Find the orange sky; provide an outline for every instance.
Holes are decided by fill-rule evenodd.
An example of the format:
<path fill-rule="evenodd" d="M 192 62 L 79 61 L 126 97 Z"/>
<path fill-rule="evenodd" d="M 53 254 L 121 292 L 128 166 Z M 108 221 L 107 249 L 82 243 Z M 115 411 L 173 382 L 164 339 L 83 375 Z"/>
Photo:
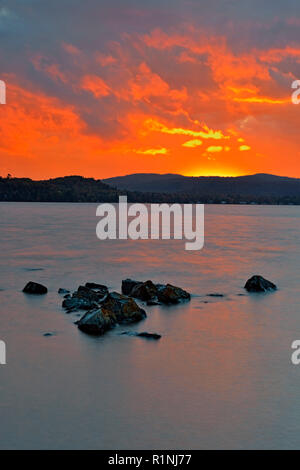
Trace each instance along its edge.
<path fill-rule="evenodd" d="M 146 25 L 137 32 L 127 31 L 125 24 L 121 33 L 101 41 L 101 45 L 95 40 L 92 47 L 78 39 L 71 42 L 62 32 L 50 48 L 44 44 L 25 44 L 22 58 L 17 67 L 3 55 L 4 65 L 0 78 L 7 84 L 7 105 L 0 105 L 0 173 L 3 177 L 8 173 L 18 177 L 24 176 L 39 179 L 73 174 L 101 178 L 139 172 L 180 173 L 186 175 L 237 175 L 261 172 L 300 177 L 300 160 L 299 139 L 300 107 L 291 103 L 291 83 L 300 76 L 300 44 L 293 37 L 280 44 L 269 41 L 262 45 L 249 40 L 250 31 L 255 32 L 253 24 L 239 31 L 241 44 L 237 46 L 225 32 L 179 20 L 176 29 L 173 24 L 165 28 Z M 288 18 L 284 22 L 285 31 L 295 28 L 295 23 Z"/>

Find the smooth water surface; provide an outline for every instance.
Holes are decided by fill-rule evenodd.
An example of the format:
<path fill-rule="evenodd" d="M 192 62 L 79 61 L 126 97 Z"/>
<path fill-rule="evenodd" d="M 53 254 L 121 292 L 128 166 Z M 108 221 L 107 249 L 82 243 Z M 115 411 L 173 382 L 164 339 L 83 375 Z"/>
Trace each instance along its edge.
<path fill-rule="evenodd" d="M 1 248 L 0 253 L 0 337 L 7 345 L 7 365 L 0 365 L 0 448 L 7 449 L 120 449 L 300 448 L 300 368 L 291 364 L 291 342 L 300 338 L 299 206 L 205 206 L 205 246 L 200 252 L 184 251 L 184 241 L 98 241 L 96 233 L 96 204 L 0 203 Z M 62 298 L 57 292 L 59 286 L 73 290 L 87 281 L 103 283 L 120 292 L 121 280 L 126 277 L 170 283 L 181 286 L 193 294 L 191 303 L 171 307 L 147 307 L 147 320 L 130 327 L 119 327 L 102 337 L 91 337 L 79 331 L 74 324 L 79 314 L 66 314 L 61 307 Z M 278 285 L 279 291 L 267 294 L 247 294 L 242 287 L 252 274 L 261 274 Z M 21 290 L 29 280 L 44 283 L 50 291 L 46 296 L 27 296 Z M 127 329 L 156 332 L 163 336 L 158 342 L 119 334 Z M 222 293 L 225 297 L 209 297 L 209 293 Z M 54 336 L 42 336 L 52 331 Z"/>

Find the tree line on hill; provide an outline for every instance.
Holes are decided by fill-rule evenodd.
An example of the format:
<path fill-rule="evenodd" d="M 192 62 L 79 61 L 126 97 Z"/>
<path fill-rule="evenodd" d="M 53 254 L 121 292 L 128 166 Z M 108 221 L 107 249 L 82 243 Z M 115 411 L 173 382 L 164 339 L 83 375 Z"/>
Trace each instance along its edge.
<path fill-rule="evenodd" d="M 0 177 L 0 201 L 14 202 L 81 202 L 85 203 L 90 202 L 98 203 L 103 202 L 118 202 L 120 195 L 127 195 L 128 202 L 155 203 L 180 203 L 247 204 L 300 204 L 300 194 L 282 195 L 277 196 L 273 194 L 267 195 L 245 194 L 241 194 L 237 192 L 231 193 L 230 191 L 222 192 L 215 186 L 201 190 L 200 188 L 191 192 L 172 192 L 174 193 L 130 191 L 124 189 L 120 190 L 93 178 L 86 178 L 79 176 L 69 176 L 45 180 L 36 181 L 28 178 L 14 178 L 9 175 L 6 177 Z"/>

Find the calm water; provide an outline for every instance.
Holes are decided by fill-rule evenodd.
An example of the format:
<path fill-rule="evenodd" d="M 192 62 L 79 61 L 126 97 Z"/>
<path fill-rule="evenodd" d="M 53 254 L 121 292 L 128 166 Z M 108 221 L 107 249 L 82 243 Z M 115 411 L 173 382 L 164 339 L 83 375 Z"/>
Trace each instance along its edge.
<path fill-rule="evenodd" d="M 170 448 L 175 449 L 242 448 L 300 448 L 300 366 L 293 366 L 290 361 L 292 340 L 300 338 L 300 300 L 299 247 L 300 207 L 248 206 L 205 206 L 205 248 L 199 252 L 185 252 L 182 241 L 98 241 L 95 235 L 95 204 L 48 204 L 0 203 L 1 244 L 0 257 L 0 338 L 7 344 L 7 366 L 0 366 L 0 447 L 12 449 L 113 449 Z M 173 307 L 147 307 L 148 318 L 131 329 L 161 333 L 164 337 L 158 342 L 118 335 L 124 328 L 120 327 L 100 338 L 90 337 L 80 332 L 73 323 L 77 318 L 76 314 L 67 315 L 61 308 L 61 297 L 56 293 L 59 287 L 73 289 L 87 281 L 105 283 L 112 289 L 120 291 L 121 280 L 126 277 L 172 283 L 187 289 L 194 295 L 190 303 Z M 258 272 L 280 286 L 276 293 L 244 295 L 243 285 L 249 276 Z M 47 296 L 31 297 L 23 294 L 22 289 L 28 280 L 41 282 L 50 288 Z M 214 292 L 226 294 L 224 298 L 205 297 Z M 44 332 L 56 332 L 53 337 L 43 337 Z"/>

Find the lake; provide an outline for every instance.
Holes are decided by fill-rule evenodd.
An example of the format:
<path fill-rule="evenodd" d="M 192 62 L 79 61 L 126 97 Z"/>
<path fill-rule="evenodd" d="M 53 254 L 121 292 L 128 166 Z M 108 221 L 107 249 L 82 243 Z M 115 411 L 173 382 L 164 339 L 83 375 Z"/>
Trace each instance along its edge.
<path fill-rule="evenodd" d="M 300 337 L 300 252 L 299 248 L 300 208 L 296 206 L 205 205 L 205 242 L 202 251 L 185 251 L 182 240 L 97 240 L 96 235 L 96 204 L 38 203 L 0 203 L 1 244 L 0 259 L 0 339 L 6 342 L 7 364 L 0 366 L 0 449 L 294 449 L 300 447 L 300 367 L 291 364 L 291 343 Z M 73 290 L 88 281 L 102 283 L 120 292 L 122 279 L 129 278 L 175 284 L 191 292 L 192 298 L 189 303 L 168 307 L 158 306 L 146 307 L 147 319 L 129 327 L 119 326 L 102 337 L 92 337 L 80 332 L 74 323 L 83 312 L 68 314 L 61 308 L 62 296 L 57 293 L 59 287 Z M 260 274 L 277 284 L 278 292 L 264 294 L 248 294 L 242 287 L 252 274 Z M 30 279 L 48 286 L 48 295 L 30 296 L 21 292 Z M 123 330 L 158 332 L 162 337 L 158 342 L 120 334 Z M 210 297 L 210 293 L 221 293 L 224 297 Z M 54 336 L 44 337 L 46 332 L 53 332 Z"/>

